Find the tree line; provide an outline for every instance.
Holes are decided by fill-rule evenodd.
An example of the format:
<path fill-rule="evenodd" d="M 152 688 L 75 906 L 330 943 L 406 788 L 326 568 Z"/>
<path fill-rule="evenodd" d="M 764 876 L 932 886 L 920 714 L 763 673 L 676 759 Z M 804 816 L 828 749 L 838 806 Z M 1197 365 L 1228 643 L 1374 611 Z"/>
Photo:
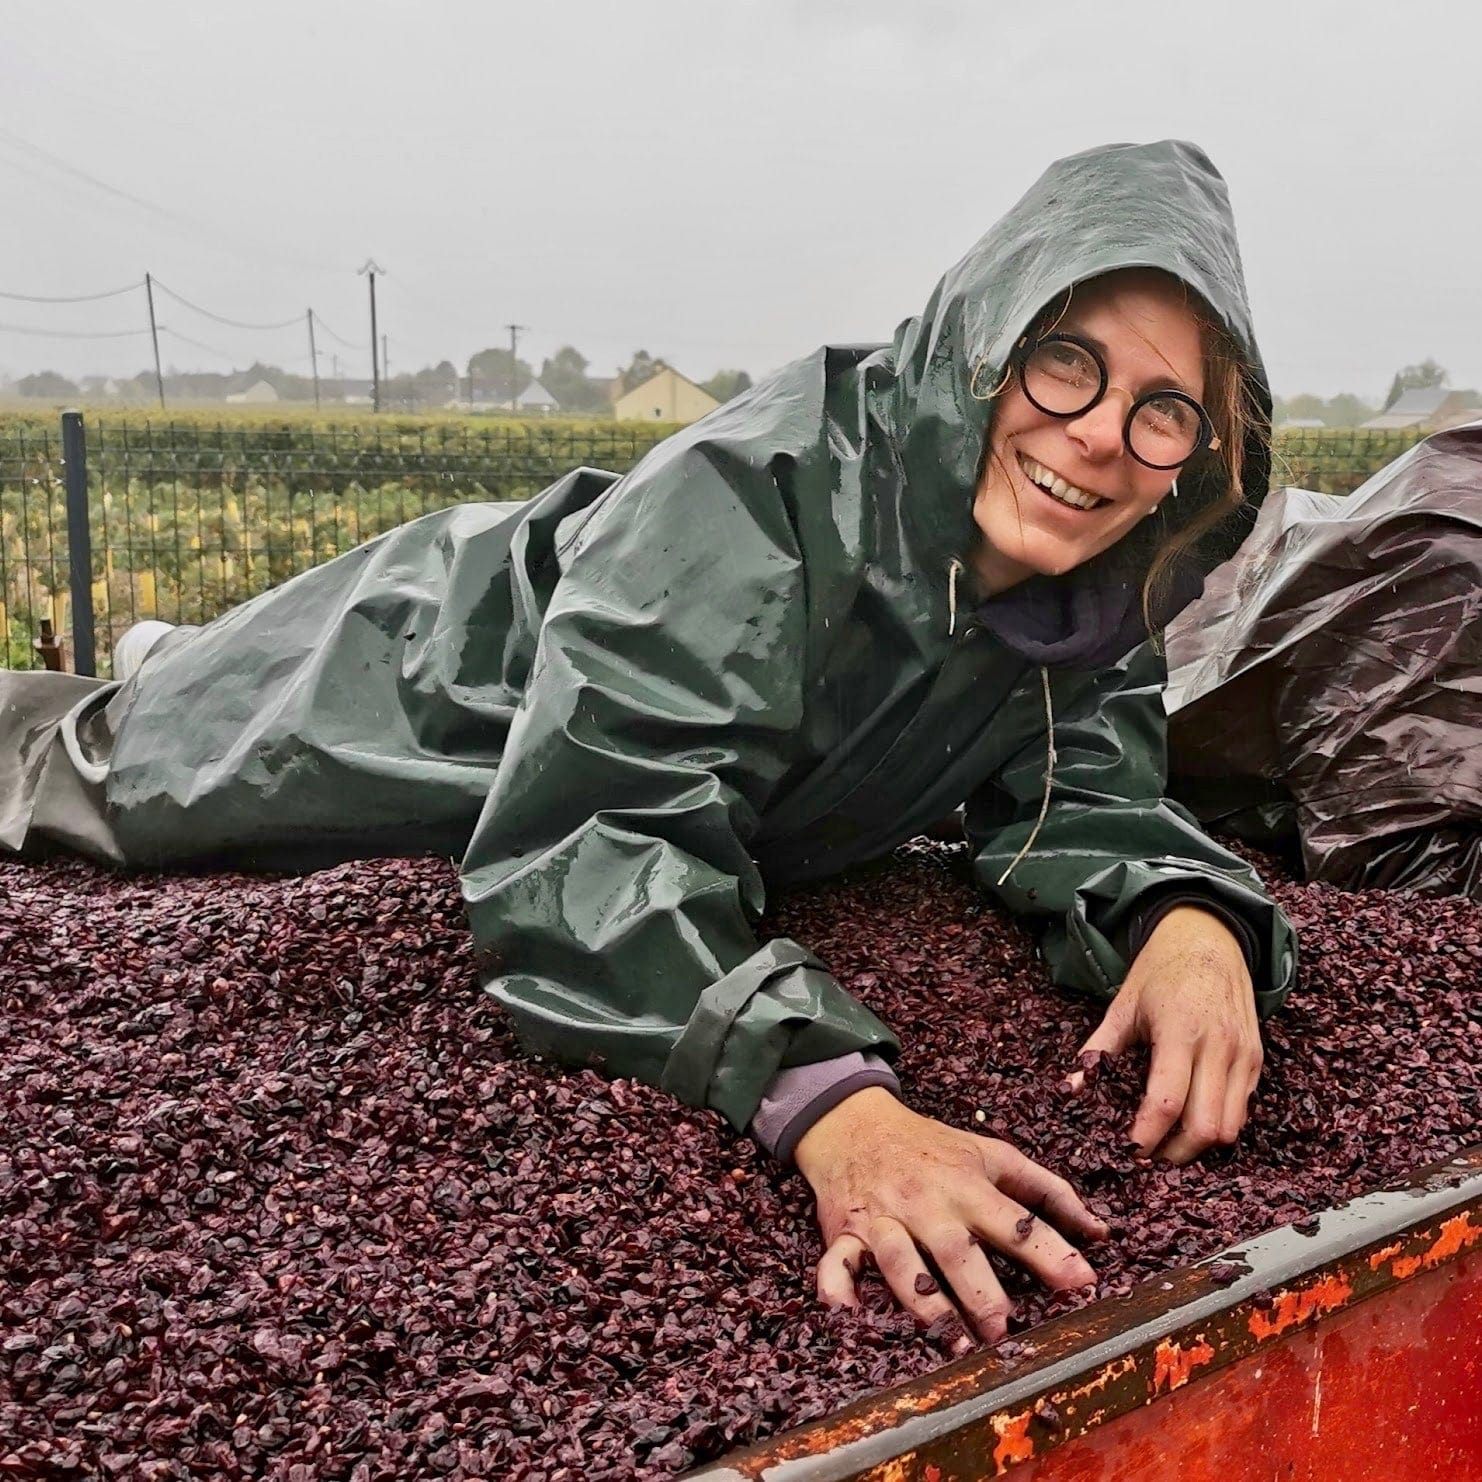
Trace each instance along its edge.
<path fill-rule="evenodd" d="M 565 413 L 605 413 L 617 397 L 643 384 L 671 363 L 640 348 L 614 378 L 590 375 L 590 362 L 574 346 L 563 346 L 537 367 L 500 346 L 476 351 L 461 371 L 451 360 L 382 378 L 383 404 L 395 407 L 441 407 L 453 402 L 508 404 L 538 380 Z M 169 371 L 163 378 L 167 398 L 178 400 L 222 400 L 263 380 L 285 401 L 313 401 L 314 379 L 267 363 L 255 362 L 245 370 L 228 373 Z M 21 377 L 10 389 L 19 396 L 58 401 L 69 399 L 115 397 L 128 401 L 149 402 L 158 394 L 154 373 L 150 369 L 128 378 L 85 377 L 77 382 L 50 370 Z M 724 368 L 699 384 L 718 401 L 727 401 L 753 384 L 745 369 Z M 367 382 L 321 376 L 321 396 L 337 401 L 352 387 L 358 393 Z"/>
<path fill-rule="evenodd" d="M 606 413 L 616 398 L 642 384 L 671 363 L 640 348 L 614 378 L 592 376 L 588 359 L 568 344 L 535 366 L 504 347 L 489 347 L 476 352 L 461 370 L 449 360 L 382 379 L 383 404 L 406 409 L 441 407 L 456 402 L 492 405 L 509 404 L 537 380 L 567 414 Z M 1447 386 L 1450 374 L 1433 358 L 1397 370 L 1382 405 L 1346 391 L 1327 398 L 1308 393 L 1275 397 L 1274 418 L 1277 425 L 1294 421 L 1316 422 L 1330 428 L 1353 428 L 1393 406 L 1406 390 Z M 314 394 L 312 378 L 257 361 L 244 371 L 184 373 L 172 370 L 163 377 L 168 399 L 213 402 L 265 380 L 284 401 L 312 401 Z M 48 370 L 20 378 L 10 389 L 19 396 L 54 401 L 111 397 L 147 404 L 158 394 L 152 370 L 121 380 L 88 376 L 78 382 Z M 746 370 L 726 367 L 699 384 L 718 401 L 725 402 L 753 384 Z M 321 377 L 321 394 L 331 402 L 368 383 Z M 1482 393 L 1465 391 L 1478 405 L 1482 405 Z"/>
<path fill-rule="evenodd" d="M 1327 399 L 1308 393 L 1274 398 L 1274 420 L 1277 426 L 1294 421 L 1312 421 L 1331 428 L 1353 428 L 1392 408 L 1407 390 L 1448 387 L 1449 372 L 1431 357 L 1419 363 L 1405 366 L 1395 373 L 1382 406 L 1345 391 Z M 1471 398 L 1473 404 L 1482 406 L 1482 394 L 1470 389 L 1454 388 L 1458 395 Z"/>

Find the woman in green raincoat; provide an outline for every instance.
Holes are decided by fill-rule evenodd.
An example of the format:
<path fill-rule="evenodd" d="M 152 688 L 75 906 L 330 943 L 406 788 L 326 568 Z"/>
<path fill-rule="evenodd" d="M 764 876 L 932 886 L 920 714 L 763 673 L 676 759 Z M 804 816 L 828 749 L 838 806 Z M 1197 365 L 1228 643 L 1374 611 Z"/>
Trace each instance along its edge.
<path fill-rule="evenodd" d="M 1165 799 L 1160 629 L 1240 539 L 1269 476 L 1269 407 L 1223 181 L 1199 149 L 1170 142 L 1099 149 L 1060 162 L 958 263 L 887 346 L 820 349 L 668 440 L 622 479 L 581 469 L 524 506 L 464 506 L 408 524 L 197 629 L 168 633 L 126 683 L 4 675 L 0 711 L 22 742 L 0 755 L 0 845 L 59 844 L 135 866 L 194 859 L 273 867 L 427 850 L 455 853 L 487 983 L 532 1049 L 658 1084 L 793 1158 L 815 1189 L 826 1248 L 817 1282 L 826 1301 L 853 1302 L 853 1274 L 868 1251 L 901 1301 L 928 1322 L 951 1311 L 948 1293 L 915 1289 L 929 1253 L 973 1328 L 990 1340 L 1005 1332 L 1008 1305 L 982 1247 L 1000 1248 L 1057 1287 L 1094 1280 L 1074 1244 L 1105 1233 L 1066 1183 L 1010 1147 L 912 1113 L 888 1069 L 898 1041 L 798 942 L 755 939 L 766 887 L 807 881 L 880 856 L 961 802 L 983 888 L 1043 927 L 1043 952 L 1055 980 L 1109 1001 L 1091 1049 L 1152 1042 L 1150 1083 L 1131 1135 L 1179 1160 L 1238 1135 L 1262 1059 L 1257 1018 L 1280 1002 L 1295 974 L 1294 934 L 1252 873 Z"/>

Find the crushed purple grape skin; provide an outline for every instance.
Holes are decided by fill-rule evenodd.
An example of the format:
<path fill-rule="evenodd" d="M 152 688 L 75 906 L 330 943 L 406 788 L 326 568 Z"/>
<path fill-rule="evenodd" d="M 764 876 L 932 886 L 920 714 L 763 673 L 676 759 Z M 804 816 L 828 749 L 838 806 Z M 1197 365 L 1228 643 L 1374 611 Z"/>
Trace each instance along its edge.
<path fill-rule="evenodd" d="M 1233 1284 L 1249 1272 L 1249 1267 L 1234 1261 L 1216 1261 L 1205 1267 L 1205 1274 L 1216 1286 L 1225 1287 Z"/>
<path fill-rule="evenodd" d="M 427 860 L 357 863 L 302 878 L 119 876 L 71 860 L 0 868 L 0 1473 L 52 1477 L 523 1478 L 562 1482 L 667 1476 L 941 1365 L 963 1330 L 947 1318 L 920 1332 L 865 1262 L 859 1311 L 825 1312 L 812 1295 L 819 1244 L 808 1188 L 711 1115 L 682 1109 L 659 1090 L 528 1060 L 477 979 L 451 866 Z M 1473 1141 L 1482 1099 L 1482 905 L 1289 884 L 1272 861 L 1260 861 L 1303 935 L 1305 982 L 1266 1033 L 1267 1066 L 1242 1143 L 1182 1169 L 1139 1160 L 1126 1146 L 1145 1061 L 1100 1059 L 1077 1096 L 1060 1087 L 1100 1009 L 1047 986 L 1027 932 L 987 906 L 964 876 L 960 848 L 915 845 L 881 869 L 782 899 L 768 926 L 805 942 L 902 1035 L 905 1092 L 916 1109 L 1007 1141 L 1071 1179 L 1114 1234 L 1088 1251 L 1100 1285 L 1054 1296 L 996 1257 L 1009 1294 L 1031 1324 L 1392 1181 Z"/>

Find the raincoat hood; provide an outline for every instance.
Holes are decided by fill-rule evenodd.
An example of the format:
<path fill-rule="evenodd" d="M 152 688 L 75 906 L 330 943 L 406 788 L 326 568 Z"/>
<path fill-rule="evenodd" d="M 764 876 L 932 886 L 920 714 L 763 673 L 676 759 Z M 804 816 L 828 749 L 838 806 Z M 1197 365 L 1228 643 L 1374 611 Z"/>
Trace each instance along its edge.
<path fill-rule="evenodd" d="M 1199 294 L 1241 348 L 1251 414 L 1242 473 L 1246 506 L 1207 534 L 1158 620 L 1163 623 L 1198 593 L 1203 573 L 1231 555 L 1251 526 L 1269 480 L 1270 389 L 1255 341 L 1228 193 L 1223 179 L 1203 151 L 1191 143 L 1170 140 L 1146 145 L 1122 144 L 1093 149 L 1052 164 L 1021 200 L 942 277 L 922 313 L 899 326 L 892 344 L 871 357 L 872 410 L 898 448 L 902 477 L 912 494 L 902 513 L 922 561 L 938 567 L 969 549 L 977 536 L 970 505 L 994 403 L 988 396 L 1005 374 L 1015 345 L 1041 310 L 1068 289 L 1119 268 L 1158 268 L 1176 277 Z M 1172 530 L 1172 505 L 1078 572 L 1080 582 L 1140 585 L 1157 547 Z M 1222 473 L 1207 456 L 1181 475 L 1176 518 L 1190 521 L 1216 497 Z"/>

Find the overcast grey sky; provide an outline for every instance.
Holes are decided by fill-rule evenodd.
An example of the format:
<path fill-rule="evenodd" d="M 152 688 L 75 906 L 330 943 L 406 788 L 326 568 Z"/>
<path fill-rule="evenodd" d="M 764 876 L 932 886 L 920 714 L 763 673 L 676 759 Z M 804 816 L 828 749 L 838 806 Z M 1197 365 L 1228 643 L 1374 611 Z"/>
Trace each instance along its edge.
<path fill-rule="evenodd" d="M 701 380 L 723 365 L 760 372 L 824 341 L 878 340 L 923 303 L 937 276 L 1017 198 L 1052 158 L 1103 142 L 1183 136 L 1201 143 L 1230 182 L 1262 347 L 1277 391 L 1381 395 L 1398 365 L 1434 355 L 1458 385 L 1482 385 L 1480 8 L 1466 3 L 1397 3 L 945 0 L 419 0 L 260 0 L 228 7 L 199 0 L 6 0 L 0 54 L 0 174 L 7 208 L 0 243 L 0 291 L 71 295 L 122 286 L 149 272 L 195 303 L 237 320 L 286 321 L 311 305 L 345 340 L 366 341 L 364 260 L 382 265 L 381 314 L 394 373 L 505 342 L 507 321 L 528 325 L 520 352 L 534 361 L 571 342 L 607 375 L 641 346 Z M 148 338 L 39 338 L 15 330 L 137 331 L 145 321 L 142 292 L 95 303 L 50 306 L 0 299 L 0 371 L 131 372 L 148 364 Z M 258 358 L 307 371 L 304 333 L 229 329 L 162 298 L 163 357 L 179 369 L 226 369 Z M 346 374 L 368 374 L 368 357 L 324 337 Z"/>

